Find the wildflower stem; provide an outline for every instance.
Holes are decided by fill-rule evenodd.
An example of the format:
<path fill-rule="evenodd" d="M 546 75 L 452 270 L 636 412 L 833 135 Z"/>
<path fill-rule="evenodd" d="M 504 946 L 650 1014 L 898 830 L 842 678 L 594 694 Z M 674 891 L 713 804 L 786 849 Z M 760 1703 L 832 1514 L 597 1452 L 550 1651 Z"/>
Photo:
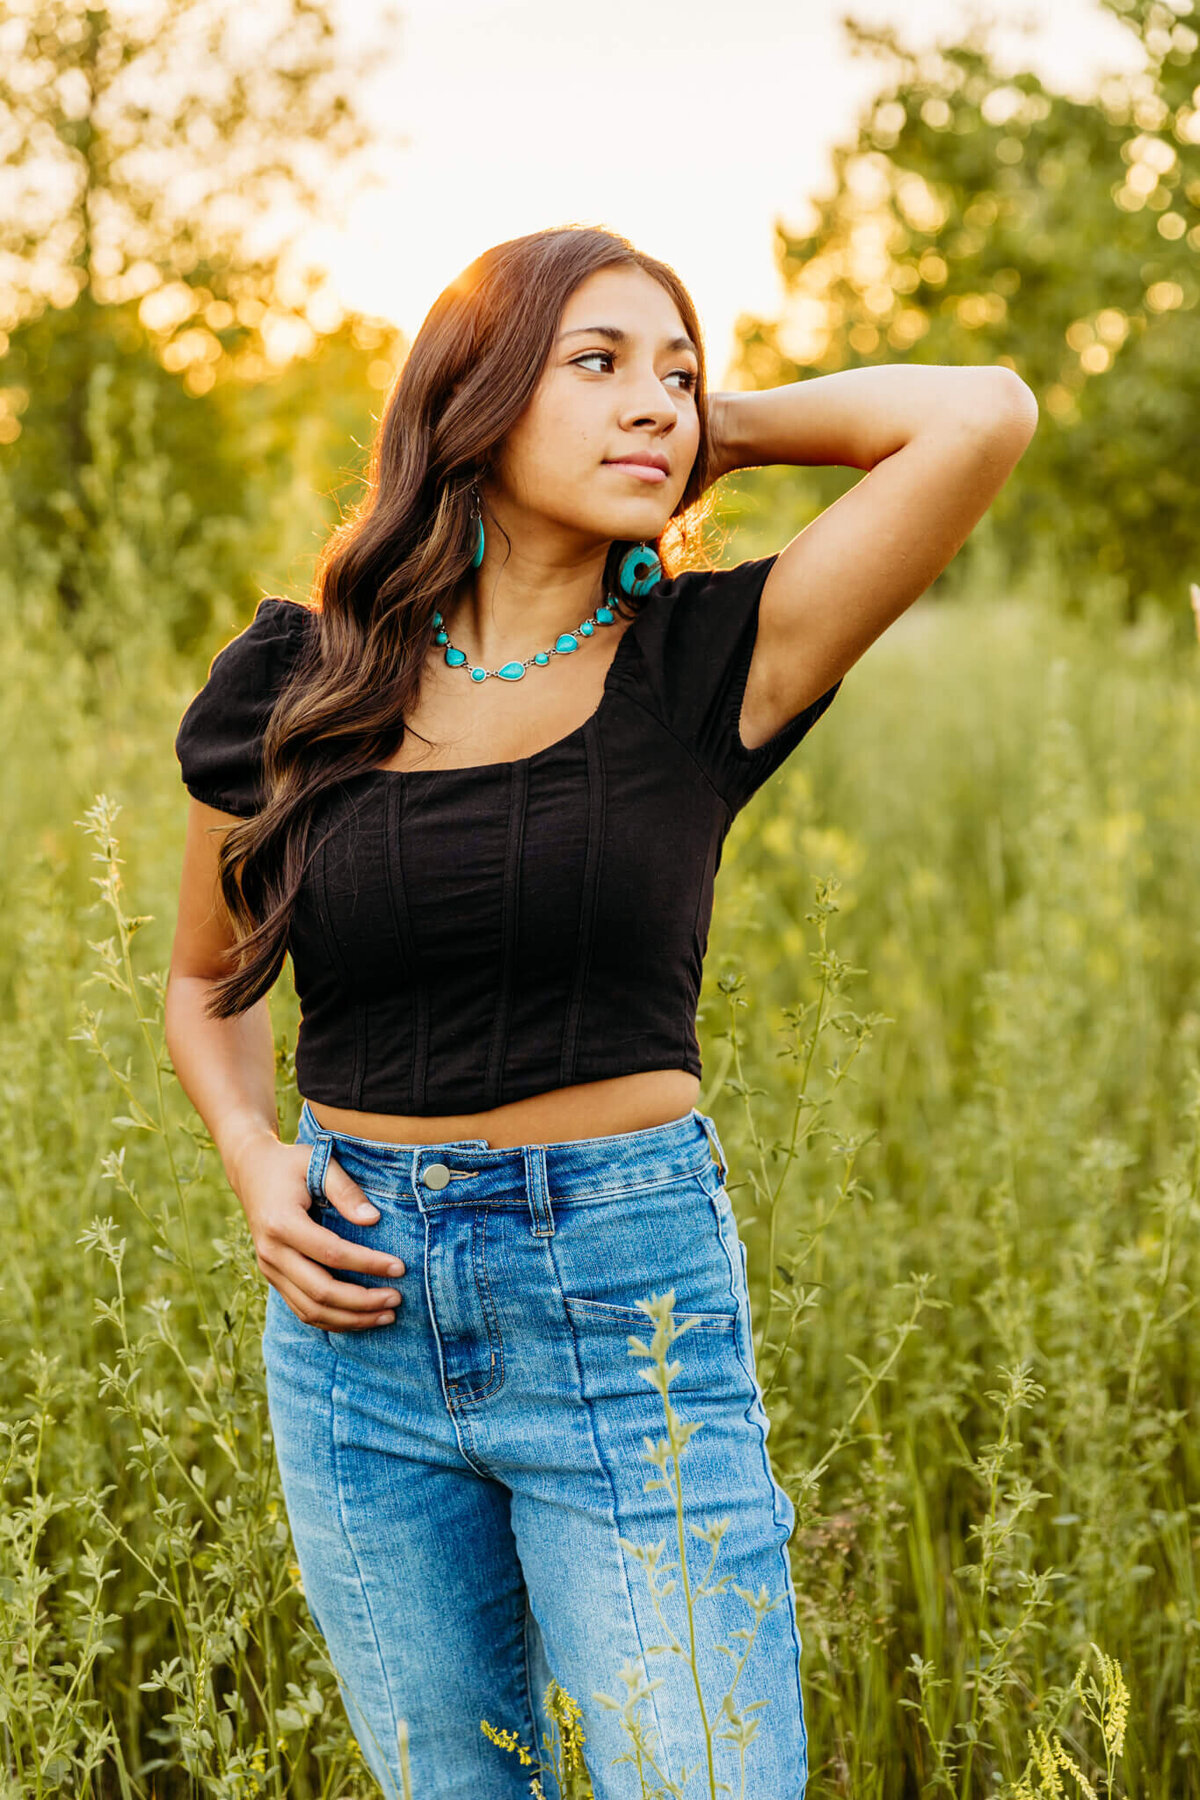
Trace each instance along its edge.
<path fill-rule="evenodd" d="M 677 1417 L 670 1403 L 668 1392 L 663 1394 L 674 1469 L 674 1492 L 680 1572 L 686 1603 L 689 1637 L 689 1661 L 704 1735 L 710 1796 L 712 1800 L 717 1800 L 712 1729 L 707 1715 L 697 1661 L 696 1626 L 694 1602 L 686 1549 L 681 1466 L 681 1445 L 676 1427 Z"/>

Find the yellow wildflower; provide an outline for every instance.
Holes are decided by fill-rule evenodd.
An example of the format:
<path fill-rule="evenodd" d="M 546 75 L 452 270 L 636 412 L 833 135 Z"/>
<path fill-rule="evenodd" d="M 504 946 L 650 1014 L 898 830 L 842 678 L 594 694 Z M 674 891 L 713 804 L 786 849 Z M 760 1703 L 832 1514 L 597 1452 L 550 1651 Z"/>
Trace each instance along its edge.
<path fill-rule="evenodd" d="M 515 1732 L 510 1730 L 498 1730 L 485 1719 L 481 1721 L 481 1729 L 488 1738 L 499 1747 L 509 1751 L 516 1750 L 523 1766 L 533 1761 L 532 1755 L 520 1742 Z"/>

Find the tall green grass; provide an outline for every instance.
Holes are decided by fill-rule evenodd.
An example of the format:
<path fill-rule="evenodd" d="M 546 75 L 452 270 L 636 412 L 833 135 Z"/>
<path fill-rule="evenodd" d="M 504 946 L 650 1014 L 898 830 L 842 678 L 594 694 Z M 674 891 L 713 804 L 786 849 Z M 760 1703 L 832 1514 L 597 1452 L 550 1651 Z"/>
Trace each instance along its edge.
<path fill-rule="evenodd" d="M 706 1106 L 720 1125 L 748 1260 L 774 1467 L 798 1508 L 792 1555 L 803 1637 L 813 1796 L 1199 1796 L 1195 1297 L 1200 1166 L 1200 661 L 1151 627 L 1102 638 L 1061 622 L 1036 596 L 916 608 L 851 673 L 832 712 L 733 828 L 721 875 L 702 1006 Z M 374 1793 L 302 1593 L 273 1463 L 258 1342 L 265 1291 L 240 1210 L 163 1053 L 160 1013 L 185 815 L 170 738 L 203 669 L 181 668 L 153 618 L 116 636 L 99 669 L 60 636 L 35 569 L 1 599 L 0 714 L 6 856 L 0 862 L 0 1186 L 4 1195 L 0 1738 L 6 1795 L 363 1797 Z M 295 1130 L 295 999 L 282 983 L 274 999 L 282 1129 Z"/>

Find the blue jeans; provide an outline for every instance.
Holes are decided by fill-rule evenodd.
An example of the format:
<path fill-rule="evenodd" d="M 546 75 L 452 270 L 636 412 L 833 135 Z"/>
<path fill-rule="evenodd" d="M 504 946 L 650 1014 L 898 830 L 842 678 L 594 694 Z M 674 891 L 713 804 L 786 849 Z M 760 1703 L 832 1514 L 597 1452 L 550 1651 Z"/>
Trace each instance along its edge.
<path fill-rule="evenodd" d="M 755 1369 L 744 1251 L 724 1184 L 727 1166 L 713 1122 L 698 1110 L 657 1128 L 541 1146 L 487 1148 L 483 1139 L 410 1146 L 323 1131 L 305 1103 L 297 1140 L 313 1145 L 308 1177 L 316 1221 L 340 1237 L 387 1251 L 406 1263 L 394 1323 L 343 1333 L 305 1325 L 270 1287 L 263 1344 L 274 1445 L 306 1599 L 333 1663 L 353 1730 L 386 1796 L 402 1796 L 397 1726 L 407 1720 L 413 1800 L 525 1800 L 550 1726 L 542 1700 L 551 1675 L 582 1707 L 583 1754 L 597 1800 L 642 1800 L 636 1753 L 622 1714 L 593 1698 L 600 1690 L 642 1723 L 646 1792 L 710 1793 L 701 1698 L 712 1734 L 715 1776 L 733 1800 L 802 1800 L 808 1775 L 798 1630 L 787 1546 L 795 1510 L 769 1467 L 767 1418 Z M 667 1433 L 663 1403 L 626 1343 L 632 1332 L 649 1344 L 655 1328 L 635 1302 L 674 1289 L 676 1318 L 695 1320 L 670 1351 L 680 1370 L 669 1391 L 680 1418 L 700 1425 L 680 1460 L 701 1696 L 693 1678 L 675 1499 L 645 1455 Z M 324 1197 L 324 1178 L 331 1154 L 380 1209 L 374 1225 L 350 1224 Z M 481 1730 L 481 1721 L 516 1734 L 536 1760 L 525 1765 Z M 737 1675 L 730 1706 L 746 1716 L 741 1747 L 720 1702 Z M 717 1553 L 696 1532 L 727 1520 Z M 386 1279 L 336 1269 L 339 1278 L 386 1287 Z M 646 1690 L 636 1701 L 620 1671 Z"/>

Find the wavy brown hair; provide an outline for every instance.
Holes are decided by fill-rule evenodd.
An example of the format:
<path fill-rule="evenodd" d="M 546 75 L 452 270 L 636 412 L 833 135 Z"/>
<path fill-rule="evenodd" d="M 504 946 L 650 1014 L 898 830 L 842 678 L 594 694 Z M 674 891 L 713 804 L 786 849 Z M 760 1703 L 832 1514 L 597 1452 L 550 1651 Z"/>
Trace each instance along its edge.
<path fill-rule="evenodd" d="M 548 361 L 565 302 L 579 283 L 601 268 L 636 265 L 669 292 L 700 355 L 696 397 L 700 428 L 697 456 L 675 513 L 655 546 L 668 575 L 695 559 L 711 467 L 702 336 L 692 299 L 674 270 L 609 231 L 571 226 L 528 234 L 489 248 L 439 295 L 423 321 L 390 394 L 371 450 L 361 502 L 333 532 L 318 559 L 313 595 L 319 625 L 274 704 L 263 738 L 263 806 L 255 816 L 227 830 L 218 857 L 219 884 L 238 937 L 230 954 L 234 971 L 213 982 L 206 1006 L 209 1016 L 229 1017 L 248 1009 L 270 990 L 283 966 L 294 905 L 309 856 L 309 828 L 318 800 L 338 782 L 390 759 L 402 740 L 433 634 L 432 614 L 445 606 L 471 565 L 471 485 L 487 476 L 503 439 L 526 410 Z M 619 593 L 617 567 L 630 541 L 613 540 L 604 567 L 605 593 Z M 637 597 L 621 596 L 626 616 L 641 606 Z"/>

